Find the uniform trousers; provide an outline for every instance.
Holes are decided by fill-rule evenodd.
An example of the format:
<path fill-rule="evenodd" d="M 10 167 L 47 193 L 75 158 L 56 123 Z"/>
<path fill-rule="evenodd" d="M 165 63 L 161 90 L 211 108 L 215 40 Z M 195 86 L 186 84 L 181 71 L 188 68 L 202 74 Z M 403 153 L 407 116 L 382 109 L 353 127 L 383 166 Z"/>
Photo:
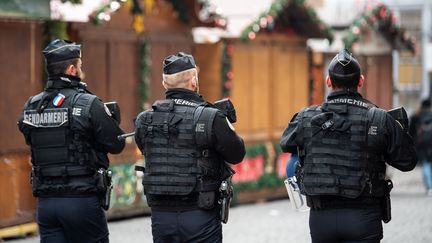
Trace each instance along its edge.
<path fill-rule="evenodd" d="M 378 204 L 374 206 L 359 208 L 346 208 L 324 209 L 310 209 L 309 224 L 311 237 L 313 243 L 379 243 L 383 236 L 383 229 L 381 221 L 381 208 Z"/>
<path fill-rule="evenodd" d="M 207 210 L 195 209 L 197 210 L 179 211 L 172 212 L 170 211 L 160 211 L 152 210 L 151 221 L 152 219 L 152 227 L 153 243 L 196 243 L 201 242 L 222 243 L 222 227 L 218 210 Z"/>
<path fill-rule="evenodd" d="M 91 197 L 57 198 L 39 198 L 37 209 L 37 222 L 39 227 L 40 239 L 41 243 L 109 243 L 107 221 L 103 210 L 100 205 L 98 197 L 93 196 Z"/>

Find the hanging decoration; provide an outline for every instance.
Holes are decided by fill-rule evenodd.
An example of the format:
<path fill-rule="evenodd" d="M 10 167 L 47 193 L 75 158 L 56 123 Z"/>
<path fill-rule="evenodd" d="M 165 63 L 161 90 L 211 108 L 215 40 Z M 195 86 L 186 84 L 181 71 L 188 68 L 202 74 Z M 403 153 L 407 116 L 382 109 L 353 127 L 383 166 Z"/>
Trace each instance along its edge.
<path fill-rule="evenodd" d="M 192 0 L 188 1 L 184 0 L 165 0 L 172 4 L 173 7 L 177 14 L 177 18 L 182 22 L 186 24 L 197 24 L 193 22 L 198 21 L 205 25 L 209 27 L 216 27 L 225 28 L 227 23 L 226 19 L 220 15 L 217 10 L 215 6 L 211 4 L 209 0 Z M 195 10 L 195 13 L 191 12 Z"/>
<path fill-rule="evenodd" d="M 353 21 L 353 23 L 350 27 L 347 35 L 344 39 L 344 43 L 346 48 L 351 49 L 355 46 L 365 32 L 369 27 L 383 35 L 386 40 L 394 47 L 392 48 L 400 47 L 405 48 L 409 50 L 413 53 L 417 52 L 416 51 L 416 42 L 414 37 L 409 35 L 407 31 L 403 28 L 401 28 L 396 17 L 392 11 L 387 7 L 383 4 L 379 4 L 374 8 Z"/>
<path fill-rule="evenodd" d="M 331 28 L 326 25 L 321 21 L 313 8 L 305 3 L 305 0 L 274 0 L 269 9 L 269 10 L 263 13 L 254 21 L 244 29 L 241 35 L 241 39 L 244 41 L 252 40 L 256 38 L 257 33 L 264 32 L 269 34 L 274 32 L 288 34 L 288 35 L 297 33 L 298 34 L 313 38 L 326 38 L 331 42 L 333 39 L 333 34 Z"/>
<path fill-rule="evenodd" d="M 231 97 L 231 93 L 233 74 L 231 61 L 234 50 L 234 46 L 231 40 L 225 40 L 223 43 L 223 51 L 221 59 L 221 91 L 222 97 L 227 98 Z"/>
<path fill-rule="evenodd" d="M 144 27 L 143 12 L 141 5 L 141 0 L 132 0 L 132 3 L 131 12 L 133 16 L 133 27 L 136 33 L 140 33 L 144 31 Z"/>
<path fill-rule="evenodd" d="M 145 14 L 147 15 L 151 15 L 152 13 L 152 11 L 155 5 L 155 0 L 144 0 L 145 10 Z"/>
<path fill-rule="evenodd" d="M 149 46 L 148 42 L 144 40 L 142 40 L 139 45 L 139 64 L 140 62 L 139 69 L 139 78 L 140 80 L 138 89 L 139 105 L 139 111 L 142 111 L 146 109 L 148 99 L 149 95 L 149 91 L 150 77 L 149 79 L 150 71 L 150 67 Z"/>
<path fill-rule="evenodd" d="M 111 14 L 115 12 L 122 7 L 122 5 L 126 3 L 127 0 L 109 0 L 108 3 L 104 4 L 98 9 L 97 9 L 93 15 L 89 16 L 92 22 L 97 25 L 107 22 L 111 20 Z"/>

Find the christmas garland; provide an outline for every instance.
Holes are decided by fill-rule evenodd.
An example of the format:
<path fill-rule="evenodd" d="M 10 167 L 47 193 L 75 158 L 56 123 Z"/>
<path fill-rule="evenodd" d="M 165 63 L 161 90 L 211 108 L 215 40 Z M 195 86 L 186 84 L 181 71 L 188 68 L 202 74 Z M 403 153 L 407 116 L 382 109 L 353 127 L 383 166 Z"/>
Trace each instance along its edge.
<path fill-rule="evenodd" d="M 396 17 L 393 12 L 389 9 L 382 3 L 374 8 L 370 11 L 357 18 L 350 27 L 347 36 L 343 40 L 346 48 L 352 49 L 355 44 L 360 40 L 362 34 L 366 29 L 367 25 L 368 26 L 382 34 L 387 41 L 394 47 L 399 44 L 405 47 L 409 50 L 414 53 L 416 50 L 415 38 L 409 35 L 406 30 L 400 27 Z"/>
<path fill-rule="evenodd" d="M 296 25 L 302 25 L 306 22 L 309 22 L 318 28 L 317 30 L 321 36 L 332 41 L 333 35 L 331 28 L 327 26 L 321 21 L 312 7 L 306 4 L 304 0 L 274 0 L 269 10 L 263 13 L 253 22 L 242 31 L 241 38 L 244 41 L 255 39 L 257 32 L 265 32 L 270 33 L 275 32 L 280 32 L 289 34 L 295 32 L 302 33 L 308 35 L 306 32 L 308 28 L 304 28 L 304 26 L 295 26 L 291 21 L 290 13 L 288 13 L 288 8 L 293 7 L 297 10 L 291 13 L 293 13 L 300 18 L 296 23 Z M 301 16 L 301 14 L 305 14 L 307 16 Z"/>
<path fill-rule="evenodd" d="M 192 0 L 193 4 L 199 4 L 200 11 L 205 11 L 204 17 L 207 19 L 201 19 L 201 21 L 209 22 L 213 22 L 214 27 L 225 27 L 227 22 L 226 23 L 226 19 L 219 14 L 212 10 L 212 6 L 209 0 Z M 178 19 L 182 22 L 186 24 L 191 24 L 191 20 L 190 18 L 192 15 L 191 11 L 195 11 L 195 6 L 191 6 L 190 3 L 192 1 L 178 0 L 165 0 L 171 3 L 173 7 L 177 14 Z M 200 19 L 199 14 L 200 13 L 196 13 L 198 18 Z"/>
<path fill-rule="evenodd" d="M 139 69 L 139 80 L 140 80 L 138 89 L 139 105 L 139 111 L 145 110 L 146 106 L 146 103 L 148 99 L 149 93 L 148 93 L 150 81 L 149 77 L 150 73 L 150 66 L 149 49 L 149 45 L 144 39 L 139 45 L 139 60 L 140 64 Z"/>
<path fill-rule="evenodd" d="M 232 62 L 232 57 L 234 50 L 234 46 L 231 40 L 225 40 L 223 43 L 223 51 L 221 61 L 221 88 L 222 92 L 221 93 L 223 98 L 229 98 L 231 95 L 232 82 L 233 74 L 231 60 Z"/>

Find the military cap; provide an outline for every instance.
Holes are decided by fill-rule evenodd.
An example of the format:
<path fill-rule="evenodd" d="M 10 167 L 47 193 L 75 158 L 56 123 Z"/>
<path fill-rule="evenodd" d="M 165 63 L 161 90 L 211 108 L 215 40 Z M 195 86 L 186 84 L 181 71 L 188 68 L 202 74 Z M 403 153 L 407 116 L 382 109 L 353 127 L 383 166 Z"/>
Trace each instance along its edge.
<path fill-rule="evenodd" d="M 171 55 L 165 58 L 163 62 L 163 73 L 166 74 L 172 74 L 187 70 L 189 69 L 196 68 L 196 65 L 194 59 L 192 55 L 181 52 L 178 53 L 174 55 Z"/>
<path fill-rule="evenodd" d="M 66 40 L 58 39 L 56 39 L 49 43 L 43 51 L 43 55 L 45 56 L 46 63 L 49 64 L 55 63 L 71 59 L 77 58 L 81 58 L 81 45 L 79 45 L 73 42 Z"/>
<path fill-rule="evenodd" d="M 330 78 L 333 80 L 334 79 L 350 79 L 360 77 L 361 71 L 361 69 L 359 63 L 347 49 L 343 49 L 334 57 L 330 63 L 328 70 Z"/>

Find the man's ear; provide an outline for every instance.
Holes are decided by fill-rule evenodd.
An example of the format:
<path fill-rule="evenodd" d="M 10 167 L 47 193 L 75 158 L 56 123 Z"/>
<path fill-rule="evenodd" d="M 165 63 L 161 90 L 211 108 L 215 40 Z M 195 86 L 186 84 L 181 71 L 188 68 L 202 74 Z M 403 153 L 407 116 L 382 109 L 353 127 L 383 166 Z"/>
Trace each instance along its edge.
<path fill-rule="evenodd" d="M 76 76 L 76 69 L 74 65 L 72 64 L 68 65 L 68 66 L 65 71 L 65 74 L 74 76 L 75 74 Z"/>
<path fill-rule="evenodd" d="M 363 86 L 364 82 L 364 75 L 360 75 L 359 83 L 358 84 L 358 88 L 361 88 Z"/>
<path fill-rule="evenodd" d="M 165 89 L 167 89 L 167 86 L 164 80 L 162 80 L 162 84 Z"/>
<path fill-rule="evenodd" d="M 331 80 L 330 79 L 329 75 L 327 75 L 326 78 L 326 84 L 328 88 L 332 88 Z"/>

